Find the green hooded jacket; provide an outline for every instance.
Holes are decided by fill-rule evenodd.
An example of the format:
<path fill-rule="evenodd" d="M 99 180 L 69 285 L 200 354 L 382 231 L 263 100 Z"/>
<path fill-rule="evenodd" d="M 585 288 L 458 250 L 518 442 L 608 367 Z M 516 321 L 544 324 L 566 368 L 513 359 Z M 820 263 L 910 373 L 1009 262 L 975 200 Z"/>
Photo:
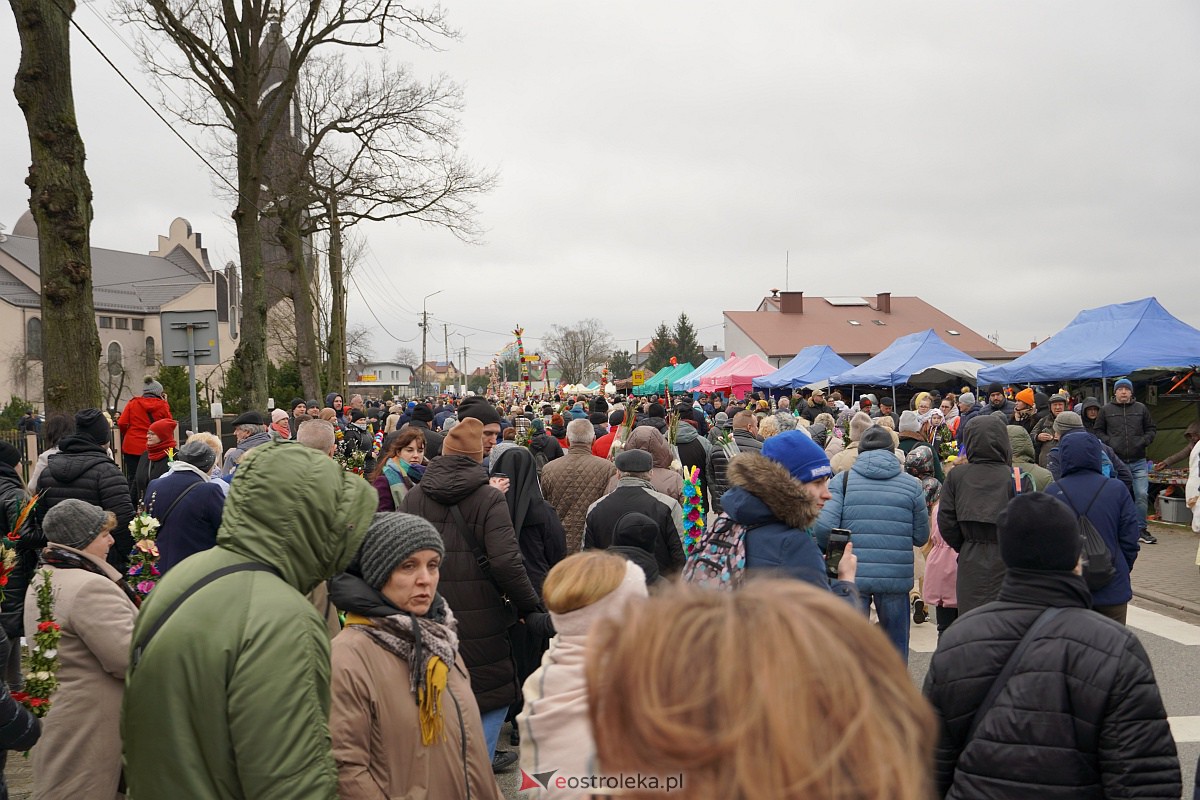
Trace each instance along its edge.
<path fill-rule="evenodd" d="M 279 573 L 241 571 L 221 577 L 190 596 L 159 630 L 127 677 L 121 724 L 129 794 L 139 800 L 337 798 L 337 777 L 328 728 L 330 696 L 330 646 L 324 624 L 304 594 L 345 568 L 361 544 L 378 502 L 375 490 L 359 476 L 343 471 L 333 459 L 295 442 L 276 441 L 251 450 L 241 462 L 227 500 L 215 547 L 184 560 L 162 579 L 143 605 L 132 638 L 136 644 L 172 601 L 204 576 L 228 565 L 251 562 L 268 565 Z"/>

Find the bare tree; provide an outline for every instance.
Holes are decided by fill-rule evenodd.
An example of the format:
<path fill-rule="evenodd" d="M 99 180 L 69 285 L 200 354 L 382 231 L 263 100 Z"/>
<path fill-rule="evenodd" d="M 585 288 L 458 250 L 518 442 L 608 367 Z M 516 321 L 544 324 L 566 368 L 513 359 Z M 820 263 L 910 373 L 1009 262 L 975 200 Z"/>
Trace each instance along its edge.
<path fill-rule="evenodd" d="M 100 406 L 100 345 L 94 312 L 92 274 L 90 258 L 91 188 L 84 166 L 85 151 L 76 120 L 71 77 L 69 23 L 76 6 L 74 0 L 10 0 L 21 44 L 21 55 L 13 92 L 25 116 L 32 158 L 26 182 L 30 189 L 30 208 L 38 229 L 43 349 L 54 356 L 41 361 L 46 410 L 73 413 L 82 408 Z"/>
<path fill-rule="evenodd" d="M 457 114 L 462 108 L 461 89 L 443 76 L 424 83 L 413 79 L 406 68 L 383 63 L 351 70 L 339 55 L 310 62 L 296 100 L 310 136 L 300 156 L 305 169 L 295 174 L 309 182 L 303 191 L 287 191 L 291 203 L 299 196 L 313 201 L 303 214 L 304 232 L 327 230 L 330 297 L 329 377 L 345 374 L 346 316 L 346 260 L 343 246 L 349 229 L 360 222 L 408 219 L 445 229 L 467 242 L 479 237 L 474 196 L 492 189 L 495 175 L 475 168 L 457 153 Z"/>
<path fill-rule="evenodd" d="M 394 353 L 393 360 L 399 363 L 414 366 L 419 363 L 419 357 L 412 348 L 406 347 L 400 347 Z"/>
<path fill-rule="evenodd" d="M 264 191 L 272 149 L 277 147 L 282 134 L 295 131 L 299 123 L 295 109 L 296 90 L 302 71 L 317 51 L 332 47 L 379 47 L 388 36 L 398 36 L 421 46 L 432 46 L 433 40 L 454 36 L 439 6 L 428 10 L 397 2 L 373 0 L 265 0 L 194 0 L 183 4 L 165 0 L 118 0 L 119 15 L 148 32 L 140 38 L 143 60 L 152 75 L 183 90 L 183 100 L 168 105 L 186 122 L 224 134 L 236 156 L 236 206 L 233 212 L 241 262 L 242 306 L 241 339 L 234 359 L 242 376 L 242 398 L 252 407 L 265 407 L 267 396 L 266 316 L 267 302 L 262 251 Z M 158 49 L 165 40 L 175 47 L 168 54 Z"/>
<path fill-rule="evenodd" d="M 611 335 L 598 319 L 585 319 L 572 327 L 552 326 L 550 334 L 542 338 L 542 355 L 549 355 L 561 372 L 561 380 L 569 384 L 582 382 L 598 371 L 613 352 L 614 344 Z"/>

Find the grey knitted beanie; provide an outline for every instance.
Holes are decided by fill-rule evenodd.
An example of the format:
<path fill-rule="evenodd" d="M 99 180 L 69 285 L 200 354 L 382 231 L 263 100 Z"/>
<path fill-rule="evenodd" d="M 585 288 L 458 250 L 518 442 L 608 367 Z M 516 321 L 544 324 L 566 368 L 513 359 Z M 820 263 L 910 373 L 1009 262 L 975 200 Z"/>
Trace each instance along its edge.
<path fill-rule="evenodd" d="M 44 534 L 49 542 L 59 544 L 79 550 L 88 546 L 99 534 L 108 516 L 108 511 L 78 499 L 64 499 L 48 510 L 42 524 Z"/>
<path fill-rule="evenodd" d="M 207 473 L 212 470 L 215 463 L 216 455 L 212 448 L 200 441 L 191 441 L 183 444 L 176 453 L 176 460 L 182 461 L 192 465 L 201 471 Z"/>
<path fill-rule="evenodd" d="M 385 585 L 395 567 L 415 552 L 427 549 L 436 551 L 439 555 L 444 556 L 445 550 L 443 541 L 439 532 L 430 522 L 419 516 L 398 512 L 377 512 L 370 526 L 358 556 L 363 578 L 372 588 L 379 589 Z"/>

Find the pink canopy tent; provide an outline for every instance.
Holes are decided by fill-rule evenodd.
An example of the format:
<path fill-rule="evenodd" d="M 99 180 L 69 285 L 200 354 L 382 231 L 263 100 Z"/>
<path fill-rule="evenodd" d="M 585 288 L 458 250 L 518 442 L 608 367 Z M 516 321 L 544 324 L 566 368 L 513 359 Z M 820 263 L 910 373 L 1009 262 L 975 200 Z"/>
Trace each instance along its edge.
<path fill-rule="evenodd" d="M 726 362 L 704 377 L 696 388 L 701 391 L 713 391 L 719 388 L 718 383 L 723 375 L 731 371 L 736 369 L 738 363 L 743 360 L 735 354 L 731 354 Z M 727 390 L 730 385 L 727 381 L 724 385 Z"/>
<path fill-rule="evenodd" d="M 743 397 L 752 391 L 752 380 L 776 372 L 777 368 L 772 366 L 756 354 L 752 354 L 739 360 L 732 370 L 716 378 L 716 384 L 719 389 L 729 388 L 732 395 L 739 397 Z"/>

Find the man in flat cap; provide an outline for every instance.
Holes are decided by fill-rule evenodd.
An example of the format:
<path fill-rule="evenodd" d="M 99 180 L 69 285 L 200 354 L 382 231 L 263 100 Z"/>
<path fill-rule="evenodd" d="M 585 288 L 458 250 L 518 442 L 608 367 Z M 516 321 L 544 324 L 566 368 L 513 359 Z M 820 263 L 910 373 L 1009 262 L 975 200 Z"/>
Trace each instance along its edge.
<path fill-rule="evenodd" d="M 616 489 L 610 494 L 598 500 L 589 507 L 585 521 L 584 548 L 606 549 L 613 545 L 614 534 L 622 517 L 630 513 L 642 514 L 658 523 L 659 534 L 654 553 L 661 574 L 670 575 L 681 570 L 686 559 L 682 544 L 682 510 L 678 501 L 653 489 L 649 481 L 654 459 L 648 451 L 635 449 L 623 451 L 614 459 L 619 477 Z"/>
<path fill-rule="evenodd" d="M 233 430 L 237 444 L 226 453 L 222 466 L 222 477 L 229 478 L 244 455 L 250 450 L 270 441 L 268 430 L 269 421 L 260 411 L 246 411 L 233 421 Z"/>

